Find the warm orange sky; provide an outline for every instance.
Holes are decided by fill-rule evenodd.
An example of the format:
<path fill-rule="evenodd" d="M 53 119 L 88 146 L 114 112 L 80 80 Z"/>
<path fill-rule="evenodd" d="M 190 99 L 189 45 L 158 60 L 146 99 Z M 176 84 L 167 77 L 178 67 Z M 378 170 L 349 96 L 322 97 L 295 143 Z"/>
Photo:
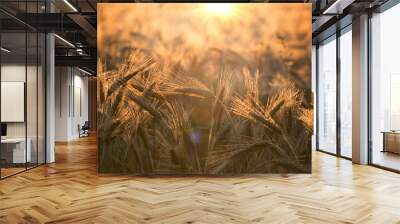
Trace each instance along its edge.
<path fill-rule="evenodd" d="M 213 4 L 195 3 L 172 3 L 168 4 L 152 3 L 135 3 L 131 4 L 121 3 L 99 3 L 98 8 L 98 39 L 100 44 L 105 36 L 112 36 L 125 44 L 141 45 L 147 42 L 142 39 L 152 38 L 153 43 L 147 43 L 145 47 L 157 47 L 153 40 L 162 37 L 162 41 L 169 41 L 180 37 L 186 43 L 204 49 L 204 47 L 225 47 L 241 52 L 248 51 L 245 46 L 251 43 L 261 44 L 279 42 L 276 37 L 278 33 L 287 38 L 286 43 L 297 46 L 310 43 L 298 40 L 295 35 L 306 35 L 306 40 L 311 40 L 311 4 L 282 4 L 252 3 L 230 4 L 228 12 L 219 9 L 213 10 Z M 217 15 L 221 11 L 223 15 Z"/>
<path fill-rule="evenodd" d="M 310 63 L 306 62 L 311 60 L 311 4 L 304 3 L 189 3 L 99 3 L 98 8 L 98 43 L 99 57 L 104 58 L 106 53 L 111 58 L 119 60 L 127 56 L 120 54 L 125 49 L 141 49 L 159 60 L 174 63 L 178 62 L 188 68 L 193 60 L 201 61 L 208 60 L 223 66 L 227 64 L 239 67 L 248 66 L 254 69 L 261 69 L 260 62 L 266 73 L 274 74 L 282 72 L 282 67 L 287 63 L 293 65 L 298 73 L 308 82 L 310 75 Z"/>

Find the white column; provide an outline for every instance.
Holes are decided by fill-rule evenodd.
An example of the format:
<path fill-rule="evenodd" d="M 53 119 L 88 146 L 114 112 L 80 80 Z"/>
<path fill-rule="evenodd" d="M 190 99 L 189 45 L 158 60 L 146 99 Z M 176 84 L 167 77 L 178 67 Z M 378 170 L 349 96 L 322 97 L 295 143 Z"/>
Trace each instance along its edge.
<path fill-rule="evenodd" d="M 352 30 L 353 34 L 352 35 L 352 71 L 353 75 L 352 84 L 352 93 L 353 97 L 352 102 L 352 159 L 354 163 L 361 164 L 368 164 L 368 15 L 365 14 L 353 19 Z"/>
<path fill-rule="evenodd" d="M 55 68 L 55 118 L 55 141 L 69 141 L 70 139 L 69 132 L 70 134 L 71 112 L 70 104 L 71 98 L 71 81 L 72 77 L 71 67 L 59 66 Z"/>
<path fill-rule="evenodd" d="M 55 125 L 55 49 L 54 34 L 47 34 L 46 39 L 46 61 L 47 65 L 46 70 L 46 88 L 47 86 L 46 93 L 46 129 L 46 163 L 51 163 L 55 161 L 55 147 L 54 143 Z"/>

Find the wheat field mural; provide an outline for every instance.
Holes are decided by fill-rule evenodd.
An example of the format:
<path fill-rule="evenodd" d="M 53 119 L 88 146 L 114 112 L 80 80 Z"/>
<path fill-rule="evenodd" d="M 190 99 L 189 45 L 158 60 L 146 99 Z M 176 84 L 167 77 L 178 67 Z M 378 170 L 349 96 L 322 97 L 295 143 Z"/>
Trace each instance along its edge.
<path fill-rule="evenodd" d="M 279 4 L 251 3 L 244 4 L 210 3 L 176 4 L 135 3 L 131 4 L 98 4 L 98 170 L 102 173 L 159 174 L 185 175 L 190 174 L 225 175 L 255 173 L 309 173 L 311 169 L 311 140 L 313 121 L 311 79 L 311 4 Z"/>

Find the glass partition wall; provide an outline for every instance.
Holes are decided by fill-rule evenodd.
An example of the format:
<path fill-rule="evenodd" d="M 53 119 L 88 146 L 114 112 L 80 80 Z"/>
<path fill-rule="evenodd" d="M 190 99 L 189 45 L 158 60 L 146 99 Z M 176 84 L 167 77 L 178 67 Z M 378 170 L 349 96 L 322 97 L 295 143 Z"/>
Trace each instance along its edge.
<path fill-rule="evenodd" d="M 30 162 L 29 158 L 30 156 L 26 149 L 29 145 L 26 141 L 26 110 L 25 101 L 27 72 L 26 61 L 27 56 L 26 47 L 26 32 L 18 32 L 8 33 L 2 32 L 1 37 L 2 54 L 1 59 L 1 104 L 0 108 L 1 112 L 1 153 L 1 178 L 26 170 L 27 163 L 24 161 Z"/>
<path fill-rule="evenodd" d="M 370 144 L 370 162 L 374 165 L 393 170 L 400 171 L 400 71 L 400 65 L 398 56 L 400 51 L 400 33 L 398 30 L 398 23 L 400 20 L 400 3 L 385 11 L 373 15 L 371 19 L 371 66 L 370 89 L 370 140 L 372 144 Z"/>
<path fill-rule="evenodd" d="M 15 174 L 45 163 L 45 51 L 45 35 L 23 23 L 15 22 L 11 30 L 0 22 L 0 45 L 1 49 L 0 66 L 1 95 L 0 100 L 1 137 L 0 152 L 0 178 L 2 179 Z M 35 12 L 38 8 L 38 1 L 27 3 L 22 1 L 17 5 L 26 12 Z M 0 12 L 0 19 L 8 18 L 10 22 L 15 18 Z"/>
<path fill-rule="evenodd" d="M 317 150 L 340 156 L 349 159 L 352 157 L 352 148 L 351 144 L 352 140 L 352 72 L 352 50 L 352 42 L 351 25 L 318 44 L 316 50 L 316 67 L 317 75 L 316 79 L 317 93 L 316 121 L 317 135 L 316 142 Z"/>

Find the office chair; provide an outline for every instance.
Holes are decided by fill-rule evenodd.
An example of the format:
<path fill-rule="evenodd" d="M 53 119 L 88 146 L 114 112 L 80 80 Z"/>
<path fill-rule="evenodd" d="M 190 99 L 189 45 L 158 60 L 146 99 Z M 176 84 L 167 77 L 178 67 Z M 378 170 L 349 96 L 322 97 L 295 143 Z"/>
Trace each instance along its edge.
<path fill-rule="evenodd" d="M 81 137 L 85 137 L 89 136 L 90 125 L 89 121 L 85 121 L 84 125 L 81 128 L 79 124 L 78 126 L 79 132 L 79 138 Z"/>

